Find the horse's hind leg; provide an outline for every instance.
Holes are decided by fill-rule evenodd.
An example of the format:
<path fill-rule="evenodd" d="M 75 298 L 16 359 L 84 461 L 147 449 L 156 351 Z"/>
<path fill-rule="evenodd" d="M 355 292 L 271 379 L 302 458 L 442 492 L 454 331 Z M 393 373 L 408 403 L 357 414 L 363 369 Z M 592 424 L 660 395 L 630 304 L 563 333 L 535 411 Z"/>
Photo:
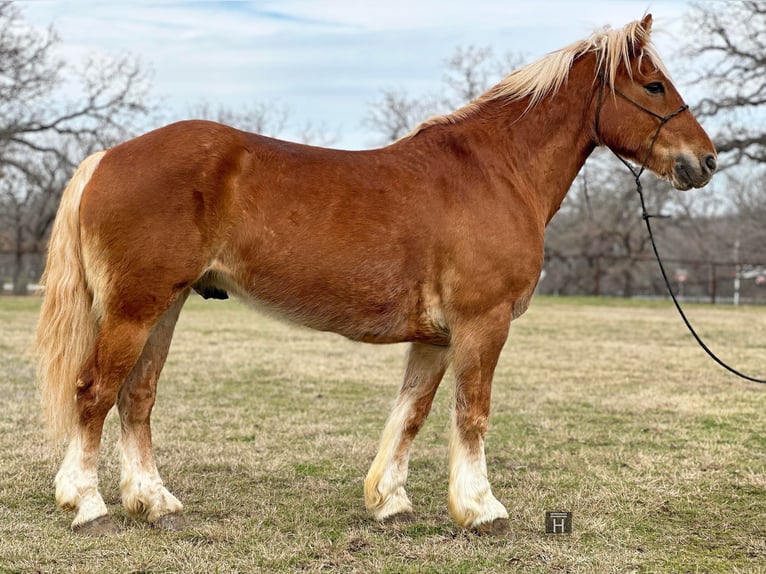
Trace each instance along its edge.
<path fill-rule="evenodd" d="M 106 314 L 94 344 L 94 348 L 78 379 L 76 401 L 78 416 L 78 423 L 72 433 L 66 455 L 56 478 L 56 500 L 62 508 L 76 510 L 76 515 L 71 527 L 75 530 L 96 534 L 112 532 L 115 528 L 107 518 L 107 508 L 99 491 L 97 471 L 99 450 L 105 417 L 115 402 L 120 387 L 132 370 L 146 343 L 153 322 L 132 320 L 116 314 Z"/>
<path fill-rule="evenodd" d="M 408 472 L 409 453 L 412 442 L 429 413 L 434 396 L 448 365 L 448 348 L 423 345 L 414 343 L 410 348 L 405 375 L 397 400 L 384 429 L 378 452 L 367 475 L 364 486 L 366 507 L 379 520 L 412 513 L 412 506 L 404 487 Z"/>
<path fill-rule="evenodd" d="M 131 514 L 145 516 L 150 523 L 169 529 L 180 529 L 184 524 L 182 503 L 165 488 L 156 467 L 153 454 L 150 421 L 151 412 L 155 402 L 157 382 L 166 359 L 174 329 L 181 309 L 188 295 L 187 291 L 165 312 L 153 329 L 141 355 L 126 382 L 122 385 L 118 397 L 118 407 L 121 423 L 121 479 L 120 483 L 123 505 Z"/>

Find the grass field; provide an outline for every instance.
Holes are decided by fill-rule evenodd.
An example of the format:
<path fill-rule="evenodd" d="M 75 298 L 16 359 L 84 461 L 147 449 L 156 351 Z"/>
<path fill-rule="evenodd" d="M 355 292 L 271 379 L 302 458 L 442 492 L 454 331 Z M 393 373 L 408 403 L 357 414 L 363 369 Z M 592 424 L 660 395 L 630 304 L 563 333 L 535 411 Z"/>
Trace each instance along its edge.
<path fill-rule="evenodd" d="M 40 425 L 30 348 L 39 303 L 33 299 L 0 298 L 0 572 L 576 572 L 766 572 L 766 387 L 736 380 L 701 354 L 668 304 L 540 297 L 513 327 L 496 374 L 487 455 L 494 494 L 509 508 L 511 529 L 507 538 L 481 537 L 456 527 L 447 513 L 447 442 L 453 379 L 446 378 L 413 451 L 408 489 L 416 510 L 415 522 L 380 526 L 367 515 L 363 503 L 363 482 L 403 369 L 404 346 L 370 346 L 281 324 L 231 302 L 190 301 L 182 315 L 160 387 L 153 428 L 158 463 L 168 488 L 184 502 L 191 525 L 180 533 L 159 532 L 128 516 L 119 504 L 116 417 L 110 414 L 102 452 L 101 490 L 122 532 L 106 539 L 89 539 L 69 532 L 71 517 L 55 507 L 52 484 L 62 453 L 47 445 Z M 690 306 L 690 314 L 713 348 L 744 371 L 766 376 L 766 308 Z M 544 535 L 545 510 L 568 510 L 574 513 L 573 535 Z"/>

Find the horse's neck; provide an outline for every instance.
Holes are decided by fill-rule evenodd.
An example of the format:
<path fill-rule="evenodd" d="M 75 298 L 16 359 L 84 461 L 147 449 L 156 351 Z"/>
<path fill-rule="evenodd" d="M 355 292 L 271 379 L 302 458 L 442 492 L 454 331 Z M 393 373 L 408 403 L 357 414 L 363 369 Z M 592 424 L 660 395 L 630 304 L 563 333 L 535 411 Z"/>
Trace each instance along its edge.
<path fill-rule="evenodd" d="M 466 139 L 473 141 L 479 158 L 487 172 L 493 175 L 495 181 L 503 181 L 514 188 L 514 195 L 523 194 L 533 203 L 546 224 L 558 210 L 575 177 L 594 148 L 592 137 L 592 109 L 594 90 L 592 78 L 573 69 L 569 80 L 554 98 L 547 97 L 531 109 L 526 109 L 527 100 L 509 103 L 500 101 L 485 102 L 475 114 L 452 127 Z"/>

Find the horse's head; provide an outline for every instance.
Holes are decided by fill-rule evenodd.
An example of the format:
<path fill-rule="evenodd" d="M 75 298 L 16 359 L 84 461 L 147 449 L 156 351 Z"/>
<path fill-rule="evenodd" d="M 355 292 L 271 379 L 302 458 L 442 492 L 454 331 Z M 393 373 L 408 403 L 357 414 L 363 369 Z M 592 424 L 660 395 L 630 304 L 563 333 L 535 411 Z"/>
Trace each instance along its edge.
<path fill-rule="evenodd" d="M 710 139 L 686 106 L 670 80 L 666 71 L 650 42 L 652 15 L 646 15 L 642 21 L 631 24 L 623 31 L 627 37 L 620 54 L 601 54 L 597 82 L 595 133 L 597 140 L 619 155 L 647 168 L 659 176 L 670 181 L 675 188 L 682 190 L 702 187 L 708 183 L 716 169 L 717 163 L 716 151 Z"/>

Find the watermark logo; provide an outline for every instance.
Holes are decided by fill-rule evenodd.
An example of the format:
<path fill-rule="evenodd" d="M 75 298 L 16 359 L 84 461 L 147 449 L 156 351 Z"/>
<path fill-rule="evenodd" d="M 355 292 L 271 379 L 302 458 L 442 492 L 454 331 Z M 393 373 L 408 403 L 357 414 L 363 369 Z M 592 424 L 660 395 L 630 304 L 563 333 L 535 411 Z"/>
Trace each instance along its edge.
<path fill-rule="evenodd" d="M 572 513 L 567 511 L 553 511 L 551 512 L 546 512 L 545 519 L 545 524 L 546 534 L 568 534 L 572 532 Z"/>

